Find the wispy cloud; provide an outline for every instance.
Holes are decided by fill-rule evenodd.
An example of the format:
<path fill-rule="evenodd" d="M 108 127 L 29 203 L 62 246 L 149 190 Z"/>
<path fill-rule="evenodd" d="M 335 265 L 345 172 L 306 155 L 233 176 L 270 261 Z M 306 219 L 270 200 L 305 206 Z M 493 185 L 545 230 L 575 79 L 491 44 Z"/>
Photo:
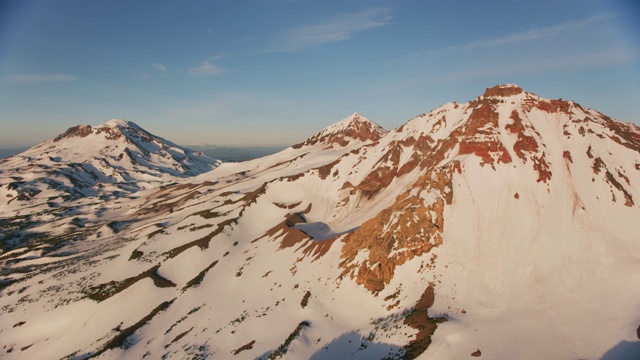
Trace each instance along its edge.
<path fill-rule="evenodd" d="M 226 54 L 219 54 L 214 56 L 209 59 L 202 62 L 199 66 L 190 68 L 187 73 L 190 75 L 199 76 L 209 76 L 223 73 L 227 70 L 213 62 L 217 60 L 226 57 Z"/>
<path fill-rule="evenodd" d="M 48 74 L 26 73 L 20 73 L 18 74 L 13 74 L 8 76 L 6 80 L 12 83 L 23 84 L 39 84 L 46 83 L 65 82 L 70 82 L 76 79 L 76 77 L 72 75 L 59 73 L 57 74 Z"/>
<path fill-rule="evenodd" d="M 471 80 L 504 76 L 511 76 L 541 73 L 552 71 L 577 70 L 581 70 L 622 64 L 640 60 L 640 51 L 629 49 L 607 49 L 597 52 L 574 54 L 558 57 L 554 57 L 543 59 L 537 59 L 508 66 L 478 68 L 474 69 L 450 72 L 430 78 L 430 82 L 451 82 Z"/>
<path fill-rule="evenodd" d="M 578 21 L 570 21 L 563 23 L 521 32 L 512 33 L 504 36 L 492 38 L 475 40 L 467 43 L 444 48 L 427 51 L 427 54 L 434 54 L 456 50 L 469 50 L 509 44 L 520 43 L 543 38 L 555 36 L 569 31 L 587 27 L 604 21 L 611 17 L 608 15 L 597 15 Z"/>
<path fill-rule="evenodd" d="M 273 40 L 265 52 L 292 52 L 304 50 L 312 47 L 328 43 L 349 40 L 354 34 L 368 30 L 377 27 L 383 26 L 388 24 L 392 18 L 390 15 L 390 8 L 368 8 L 357 12 L 339 15 L 318 23 L 289 29 Z"/>
<path fill-rule="evenodd" d="M 161 71 L 163 72 L 167 71 L 167 67 L 164 65 L 158 63 L 154 63 L 153 65 L 155 69 L 159 70 L 157 71 Z"/>

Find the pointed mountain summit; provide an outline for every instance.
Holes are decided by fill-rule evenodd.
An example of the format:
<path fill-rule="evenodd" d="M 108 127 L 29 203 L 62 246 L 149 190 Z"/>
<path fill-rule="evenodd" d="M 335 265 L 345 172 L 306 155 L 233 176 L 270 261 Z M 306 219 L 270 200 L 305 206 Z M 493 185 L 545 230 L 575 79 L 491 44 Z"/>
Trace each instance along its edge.
<path fill-rule="evenodd" d="M 304 146 L 309 146 L 319 144 L 331 147 L 344 147 L 364 143 L 369 143 L 377 141 L 389 131 L 358 113 L 353 114 L 330 126 L 322 130 L 301 143 L 294 145 L 293 148 L 300 148 Z"/>

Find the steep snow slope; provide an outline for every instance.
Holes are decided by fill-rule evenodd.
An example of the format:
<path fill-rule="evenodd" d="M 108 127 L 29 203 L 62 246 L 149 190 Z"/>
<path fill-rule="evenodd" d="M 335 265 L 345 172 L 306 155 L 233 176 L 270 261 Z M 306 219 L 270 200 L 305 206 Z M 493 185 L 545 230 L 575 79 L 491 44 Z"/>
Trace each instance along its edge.
<path fill-rule="evenodd" d="M 68 231 L 62 248 L 46 251 L 26 246 L 0 255 L 4 276 L 0 346 L 14 358 L 290 358 L 294 359 L 469 358 L 602 358 L 623 345 L 637 352 L 640 298 L 640 253 L 639 232 L 640 130 L 634 125 L 623 124 L 570 101 L 543 99 L 514 85 L 500 85 L 467 103 L 448 103 L 389 132 L 355 114 L 281 153 L 246 163 L 226 164 L 192 179 L 136 193 L 136 197 L 115 199 L 101 204 L 100 216 L 80 231 Z M 50 236 L 47 241 L 58 242 L 62 239 Z"/>

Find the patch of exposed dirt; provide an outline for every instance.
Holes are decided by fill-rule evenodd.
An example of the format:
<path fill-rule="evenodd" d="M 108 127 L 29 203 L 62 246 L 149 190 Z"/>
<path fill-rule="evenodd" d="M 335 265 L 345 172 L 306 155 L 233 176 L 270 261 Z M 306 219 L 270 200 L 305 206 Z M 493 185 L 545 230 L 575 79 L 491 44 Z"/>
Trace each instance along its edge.
<path fill-rule="evenodd" d="M 180 340 L 181 339 L 193 330 L 194 327 L 193 327 L 188 330 L 182 333 L 177 335 L 170 343 L 164 346 L 166 350 L 171 344 L 172 344 Z"/>
<path fill-rule="evenodd" d="M 404 321 L 404 324 L 418 330 L 417 337 L 404 347 L 405 352 L 403 356 L 403 360 L 408 360 L 415 359 L 425 351 L 431 343 L 431 338 L 440 323 L 447 321 L 447 319 L 442 317 L 433 318 L 429 316 L 428 311 L 433 304 L 435 295 L 433 285 L 429 285 L 425 290 L 416 304 Z"/>
<path fill-rule="evenodd" d="M 301 305 L 302 308 L 304 308 L 308 305 L 308 301 L 311 295 L 311 292 L 309 291 L 307 291 L 303 297 L 303 298 L 300 305 Z"/>
<path fill-rule="evenodd" d="M 211 240 L 216 236 L 222 232 L 227 226 L 231 226 L 237 223 L 238 218 L 233 218 L 223 221 L 218 224 L 216 229 L 207 235 L 201 238 L 177 247 L 164 253 L 168 258 L 173 258 L 183 252 L 192 247 L 197 246 L 203 250 L 208 248 Z"/>
<path fill-rule="evenodd" d="M 619 144 L 628 148 L 636 152 L 640 152 L 640 127 L 634 124 L 628 123 L 624 123 L 618 122 L 603 114 L 600 114 L 604 120 L 607 128 L 608 128 L 614 132 L 615 136 L 610 136 L 612 140 L 613 140 Z"/>
<path fill-rule="evenodd" d="M 218 262 L 218 260 L 216 260 L 203 270 L 195 277 L 187 282 L 185 286 L 182 288 L 182 292 L 189 288 L 193 287 L 197 287 L 202 281 L 209 270 L 213 268 Z"/>
<path fill-rule="evenodd" d="M 144 254 L 143 252 L 136 249 L 134 250 L 133 250 L 129 259 L 130 260 L 136 260 L 141 258 Z"/>
<path fill-rule="evenodd" d="M 87 291 L 87 294 L 90 299 L 100 302 L 105 300 L 126 289 L 141 280 L 148 278 L 152 279 L 156 287 L 164 288 L 169 287 L 174 287 L 177 285 L 169 280 L 159 275 L 157 271 L 161 265 L 157 265 L 136 276 L 119 281 L 111 281 L 105 284 L 94 286 Z"/>
<path fill-rule="evenodd" d="M 535 139 L 531 136 L 525 134 L 525 127 L 517 111 L 513 110 L 510 116 L 510 118 L 513 122 L 505 126 L 506 130 L 513 134 L 517 134 L 518 138 L 514 144 L 513 148 L 519 158 L 526 162 L 527 158 L 524 152 L 531 153 L 538 153 L 538 144 Z"/>
<path fill-rule="evenodd" d="M 551 179 L 552 173 L 549 169 L 549 165 L 545 159 L 545 153 L 540 156 L 532 156 L 534 170 L 538 172 L 538 177 L 537 182 L 542 182 L 547 183 L 547 181 Z"/>
<path fill-rule="evenodd" d="M 625 199 L 625 206 L 631 207 L 634 206 L 634 202 L 632 196 L 624 187 L 615 177 L 609 170 L 604 162 L 600 157 L 595 157 L 592 167 L 595 174 L 599 174 L 603 169 L 605 172 L 605 180 L 611 185 L 615 188 L 622 193 Z M 615 194 L 613 194 L 613 202 L 616 199 Z"/>
<path fill-rule="evenodd" d="M 339 158 L 331 163 L 330 163 L 317 168 L 316 169 L 318 172 L 319 177 L 323 180 L 327 178 L 331 173 L 331 171 L 335 166 L 336 165 L 340 163 L 341 159 L 342 158 Z"/>
<path fill-rule="evenodd" d="M 96 357 L 109 350 L 117 348 L 124 348 L 127 342 L 127 339 L 132 335 L 140 328 L 142 327 L 157 315 L 159 312 L 167 310 L 170 306 L 176 299 L 172 299 L 174 300 L 162 302 L 147 315 L 131 326 L 125 329 L 119 331 L 119 334 L 117 335 L 102 346 L 99 350 L 94 353 L 90 354 L 89 353 L 90 357 Z"/>
<path fill-rule="evenodd" d="M 566 151 L 563 151 L 563 158 L 564 158 L 570 162 L 573 163 L 572 157 L 570 152 L 568 150 L 564 150 Z"/>
<path fill-rule="evenodd" d="M 311 323 L 308 321 L 301 321 L 298 325 L 294 330 L 280 346 L 268 356 L 269 360 L 282 358 L 288 351 L 289 345 L 290 347 L 291 342 L 300 336 L 300 332 L 306 327 L 310 327 Z"/>
<path fill-rule="evenodd" d="M 243 351 L 252 349 L 254 344 L 255 344 L 256 340 L 252 340 L 252 341 L 242 346 L 233 352 L 234 355 L 237 355 Z"/>
<path fill-rule="evenodd" d="M 560 113 L 571 114 L 570 110 L 571 106 L 570 102 L 560 99 L 555 100 L 540 100 L 535 102 L 534 105 L 537 108 L 545 112 L 554 113 Z"/>
<path fill-rule="evenodd" d="M 105 138 L 109 140 L 113 140 L 118 139 L 124 136 L 122 132 L 119 127 L 120 126 L 110 126 L 106 125 L 96 129 L 96 134 L 105 133 Z M 144 139 L 148 141 L 152 139 L 149 137 Z"/>
<path fill-rule="evenodd" d="M 278 203 L 274 203 L 275 206 L 279 208 L 284 209 L 290 210 L 295 208 L 297 207 L 302 203 L 300 202 L 296 202 L 298 203 L 289 204 L 289 205 Z"/>

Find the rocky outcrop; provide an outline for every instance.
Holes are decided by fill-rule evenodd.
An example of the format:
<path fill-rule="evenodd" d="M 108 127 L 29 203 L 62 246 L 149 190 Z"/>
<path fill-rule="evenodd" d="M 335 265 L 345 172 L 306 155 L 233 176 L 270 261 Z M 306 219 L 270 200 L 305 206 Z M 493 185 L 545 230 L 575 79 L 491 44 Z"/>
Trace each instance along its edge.
<path fill-rule="evenodd" d="M 450 204 L 453 196 L 451 182 L 453 166 L 431 170 L 419 178 L 413 187 L 398 197 L 393 205 L 377 214 L 374 218 L 367 221 L 357 230 L 344 238 L 340 265 L 343 269 L 342 276 L 348 276 L 375 294 L 380 291 L 392 280 L 396 268 L 417 256 L 421 256 L 442 243 L 441 234 L 444 228 L 443 212 L 445 204 Z M 362 261 L 355 260 L 364 257 Z"/>
<path fill-rule="evenodd" d="M 431 337 L 435 332 L 439 323 L 447 321 L 445 317 L 430 317 L 428 311 L 431 306 L 433 306 L 435 298 L 434 287 L 430 284 L 425 290 L 421 297 L 405 319 L 404 324 L 418 330 L 415 339 L 402 348 L 406 351 L 401 359 L 406 360 L 415 359 L 425 351 L 431 343 Z"/>
<path fill-rule="evenodd" d="M 507 97 L 520 94 L 524 92 L 521 88 L 516 85 L 506 84 L 508 85 L 497 85 L 491 88 L 486 89 L 483 95 L 485 97 Z"/>
<path fill-rule="evenodd" d="M 85 137 L 91 134 L 93 129 L 90 125 L 81 124 L 68 129 L 62 134 L 54 138 L 53 141 L 56 142 L 69 138 L 76 137 Z"/>
<path fill-rule="evenodd" d="M 331 126 L 326 128 L 303 142 L 292 146 L 295 149 L 318 144 L 323 144 L 332 147 L 344 147 L 358 143 L 376 142 L 389 131 L 356 113 Z"/>

